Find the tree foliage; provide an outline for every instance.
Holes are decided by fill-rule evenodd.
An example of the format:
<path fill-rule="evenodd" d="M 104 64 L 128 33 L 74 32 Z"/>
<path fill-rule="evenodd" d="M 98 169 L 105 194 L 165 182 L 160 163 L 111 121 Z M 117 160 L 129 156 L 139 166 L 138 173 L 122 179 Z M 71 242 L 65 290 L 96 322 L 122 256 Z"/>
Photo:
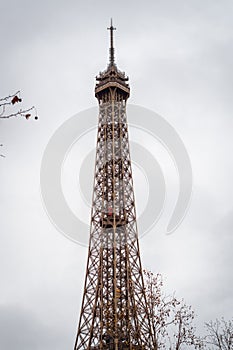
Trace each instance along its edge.
<path fill-rule="evenodd" d="M 159 350 L 159 349 L 180 350 L 188 348 L 193 349 L 199 349 L 203 348 L 203 342 L 201 338 L 197 336 L 193 323 L 194 317 L 194 312 L 191 307 L 184 302 L 184 300 L 179 300 L 173 295 L 164 295 L 162 276 L 159 274 L 155 275 L 149 271 L 144 271 L 146 293 L 152 329 L 153 331 L 154 349 Z"/>

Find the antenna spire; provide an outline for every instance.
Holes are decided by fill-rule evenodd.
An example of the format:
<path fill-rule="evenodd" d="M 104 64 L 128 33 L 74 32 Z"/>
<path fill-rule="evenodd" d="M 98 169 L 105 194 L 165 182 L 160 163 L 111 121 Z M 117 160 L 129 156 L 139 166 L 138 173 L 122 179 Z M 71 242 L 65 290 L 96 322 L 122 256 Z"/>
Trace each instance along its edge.
<path fill-rule="evenodd" d="M 109 51 L 110 55 L 110 65 L 113 65 L 115 60 L 114 53 L 113 38 L 113 31 L 117 29 L 113 27 L 113 24 L 112 19 L 111 17 L 110 27 L 106 29 L 110 30 L 110 47 Z"/>

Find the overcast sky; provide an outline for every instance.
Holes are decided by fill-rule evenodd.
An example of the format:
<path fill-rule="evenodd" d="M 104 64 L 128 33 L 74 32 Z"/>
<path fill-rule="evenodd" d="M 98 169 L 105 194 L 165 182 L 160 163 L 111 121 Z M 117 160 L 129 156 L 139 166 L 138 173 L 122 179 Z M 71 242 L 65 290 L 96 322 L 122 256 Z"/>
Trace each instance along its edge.
<path fill-rule="evenodd" d="M 40 193 L 40 165 L 44 150 L 50 138 L 59 126 L 76 113 L 97 104 L 93 93 L 95 76 L 106 67 L 108 56 L 108 33 L 106 29 L 112 16 L 116 27 L 116 53 L 118 66 L 130 76 L 131 96 L 129 102 L 149 108 L 163 116 L 176 130 L 184 142 L 191 160 L 194 178 L 193 198 L 186 218 L 176 232 L 167 236 L 156 229 L 140 240 L 143 267 L 163 274 L 167 291 L 175 291 L 195 308 L 197 316 L 197 326 L 201 330 L 204 321 L 223 316 L 229 319 L 232 315 L 232 291 L 233 167 L 232 159 L 233 101 L 232 97 L 233 77 L 232 71 L 233 53 L 233 4 L 231 0 L 209 0 L 97 1 L 58 1 L 0 0 L 1 32 L 0 96 L 5 96 L 21 89 L 24 108 L 36 105 L 39 117 L 39 121 L 16 119 L 1 121 L 0 142 L 4 144 L 0 151 L 7 156 L 1 159 L 1 229 L 0 260 L 1 283 L 0 302 L 0 349 L 32 350 L 65 350 L 73 348 L 77 325 L 85 270 L 87 249 L 76 244 L 62 236 L 51 223 L 44 210 Z M 135 185 L 136 198 L 140 199 L 141 193 L 136 180 Z"/>

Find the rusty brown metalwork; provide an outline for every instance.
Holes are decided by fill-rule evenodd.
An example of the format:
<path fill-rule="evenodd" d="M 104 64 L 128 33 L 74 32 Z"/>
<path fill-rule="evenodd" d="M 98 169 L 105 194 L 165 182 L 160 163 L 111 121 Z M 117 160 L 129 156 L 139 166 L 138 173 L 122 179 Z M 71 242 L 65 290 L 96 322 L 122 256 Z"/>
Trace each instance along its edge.
<path fill-rule="evenodd" d="M 154 348 L 145 292 L 139 248 L 132 174 L 128 135 L 128 129 L 126 113 L 126 102 L 131 92 L 125 74 L 119 70 L 114 62 L 113 33 L 113 27 L 111 21 L 110 34 L 110 61 L 107 69 L 98 75 L 95 93 L 99 103 L 99 116 L 97 138 L 95 172 L 92 205 L 90 236 L 85 282 L 80 318 L 74 350 L 150 350 Z"/>

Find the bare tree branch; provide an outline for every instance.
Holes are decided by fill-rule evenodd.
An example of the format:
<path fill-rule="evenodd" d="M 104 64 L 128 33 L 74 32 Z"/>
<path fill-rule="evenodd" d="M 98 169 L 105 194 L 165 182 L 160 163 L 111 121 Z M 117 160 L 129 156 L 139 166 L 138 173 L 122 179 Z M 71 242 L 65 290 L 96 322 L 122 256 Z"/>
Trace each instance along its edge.
<path fill-rule="evenodd" d="M 20 91 L 17 91 L 15 94 L 11 95 L 5 97 L 0 99 L 0 108 L 2 109 L 0 113 L 0 119 L 8 119 L 14 117 L 24 117 L 28 120 L 31 116 L 31 112 L 30 114 L 29 112 L 34 110 L 35 114 L 35 119 L 39 119 L 38 118 L 36 114 L 36 110 L 34 106 L 23 110 L 21 109 L 15 112 L 10 112 L 6 113 L 6 109 L 11 105 L 14 105 L 22 102 L 22 98 L 20 98 Z"/>
<path fill-rule="evenodd" d="M 160 349 L 179 350 L 186 349 L 187 347 L 195 349 L 203 349 L 203 342 L 195 333 L 195 327 L 193 326 L 194 314 L 192 307 L 185 304 L 184 300 L 178 300 L 173 293 L 173 295 L 164 295 L 162 276 L 159 274 L 155 275 L 149 271 L 144 271 L 146 292 L 152 326 L 154 343 L 154 349 Z"/>
<path fill-rule="evenodd" d="M 8 97 L 0 98 L 0 102 L 3 101 L 8 101 L 10 99 L 14 98 L 14 97 L 19 95 L 20 93 L 20 91 L 17 91 L 15 94 L 7 96 Z M 1 107 L 1 102 L 0 105 Z"/>
<path fill-rule="evenodd" d="M 22 102 L 22 98 L 20 96 L 20 91 L 18 91 L 12 95 L 7 96 L 3 98 L 0 98 L 0 119 L 9 119 L 15 117 L 23 117 L 27 119 L 27 120 L 32 116 L 32 112 L 34 112 L 35 117 L 33 118 L 37 120 L 38 118 L 36 111 L 36 109 L 34 106 L 27 109 L 18 109 L 20 110 L 10 112 L 10 105 L 14 106 L 15 104 L 20 103 Z M 0 153 L 0 157 L 5 157 L 5 155 L 1 154 Z M 0 146 L 3 146 L 2 143 Z"/>
<path fill-rule="evenodd" d="M 206 331 L 207 329 L 207 334 L 205 338 L 205 342 L 207 346 L 211 346 L 209 349 L 229 350 L 233 350 L 233 319 L 228 321 L 227 321 L 223 318 L 219 319 L 205 323 Z"/>
<path fill-rule="evenodd" d="M 31 118 L 31 114 L 27 112 L 33 111 L 31 110 L 35 110 L 35 107 L 34 106 L 30 108 L 25 110 L 21 110 L 21 109 L 15 113 L 10 114 L 5 116 L 2 116 L 0 115 L 1 120 L 2 119 L 8 119 L 14 117 L 19 117 L 19 116 L 27 118 L 25 119 L 29 119 L 30 116 Z M 37 118 L 36 116 L 35 118 Z"/>

